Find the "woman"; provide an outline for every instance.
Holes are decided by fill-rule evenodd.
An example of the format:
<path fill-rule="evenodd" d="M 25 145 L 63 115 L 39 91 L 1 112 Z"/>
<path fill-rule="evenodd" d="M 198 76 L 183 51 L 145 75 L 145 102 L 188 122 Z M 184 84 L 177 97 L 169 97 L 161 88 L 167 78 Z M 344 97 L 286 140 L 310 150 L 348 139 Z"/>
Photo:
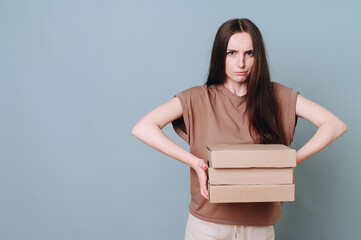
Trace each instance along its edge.
<path fill-rule="evenodd" d="M 190 166 L 191 188 L 191 201 L 189 207 L 189 216 L 186 230 L 185 239 L 274 239 L 274 226 L 280 219 L 282 206 L 282 202 L 255 203 L 210 203 L 208 199 L 207 182 L 206 145 L 218 144 L 279 143 L 289 146 L 293 139 L 294 132 L 298 116 L 307 119 L 319 128 L 314 135 L 296 154 L 297 165 L 323 149 L 341 135 L 347 131 L 346 125 L 333 114 L 321 106 L 307 99 L 294 90 L 276 82 L 271 82 L 262 36 L 258 28 L 249 19 L 242 19 L 232 19 L 222 24 L 215 37 L 212 52 L 209 73 L 207 81 L 204 85 L 190 88 L 176 94 L 172 100 L 154 109 L 141 119 L 132 130 L 132 134 L 155 149 Z M 179 136 L 190 145 L 190 153 L 168 138 L 161 129 L 170 122 Z"/>

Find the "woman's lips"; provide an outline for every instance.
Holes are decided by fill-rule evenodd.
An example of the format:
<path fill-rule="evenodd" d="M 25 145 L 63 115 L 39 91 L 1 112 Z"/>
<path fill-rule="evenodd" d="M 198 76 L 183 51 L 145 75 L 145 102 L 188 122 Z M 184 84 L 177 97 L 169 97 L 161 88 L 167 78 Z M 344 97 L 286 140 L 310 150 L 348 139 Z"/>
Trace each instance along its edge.
<path fill-rule="evenodd" d="M 245 75 L 246 73 L 246 71 L 242 71 L 244 72 L 234 72 L 238 75 Z"/>

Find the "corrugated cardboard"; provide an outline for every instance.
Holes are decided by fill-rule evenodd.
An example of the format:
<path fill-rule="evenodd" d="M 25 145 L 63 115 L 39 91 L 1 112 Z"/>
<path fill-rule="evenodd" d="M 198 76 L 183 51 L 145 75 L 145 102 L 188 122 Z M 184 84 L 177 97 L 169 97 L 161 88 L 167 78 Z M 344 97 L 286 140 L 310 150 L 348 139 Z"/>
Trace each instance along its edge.
<path fill-rule="evenodd" d="M 284 145 L 280 144 L 221 144 L 217 145 L 208 145 L 207 150 L 209 165 L 210 168 L 250 168 L 255 167 L 268 168 L 268 167 L 272 168 L 295 167 L 296 165 L 296 150 L 290 148 Z"/>
<path fill-rule="evenodd" d="M 218 145 L 208 145 L 207 149 L 209 169 L 208 170 L 209 179 L 208 184 L 209 198 L 211 203 L 256 202 L 264 202 L 295 201 L 295 188 L 293 172 L 296 165 L 296 151 L 282 144 L 220 144 Z"/>
<path fill-rule="evenodd" d="M 244 202 L 266 202 L 291 201 L 295 201 L 295 184 L 283 185 L 217 185 L 213 186 L 209 184 L 208 186 L 209 198 L 210 203 L 221 203 Z"/>
<path fill-rule="evenodd" d="M 294 176 L 293 176 L 294 168 L 233 168 L 229 169 L 221 168 L 209 168 L 208 172 L 210 183 L 211 185 L 222 184 L 292 184 Z"/>

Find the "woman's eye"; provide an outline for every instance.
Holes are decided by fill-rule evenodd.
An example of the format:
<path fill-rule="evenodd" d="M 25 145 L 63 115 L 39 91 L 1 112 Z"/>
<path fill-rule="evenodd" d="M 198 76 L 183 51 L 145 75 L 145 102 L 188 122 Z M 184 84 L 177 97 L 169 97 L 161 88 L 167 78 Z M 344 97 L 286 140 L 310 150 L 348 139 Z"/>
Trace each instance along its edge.
<path fill-rule="evenodd" d="M 233 51 L 228 52 L 227 54 L 232 56 L 233 55 L 236 53 Z"/>
<path fill-rule="evenodd" d="M 254 52 L 253 54 L 253 51 L 249 51 L 248 50 L 247 55 L 252 56 L 253 56 Z"/>

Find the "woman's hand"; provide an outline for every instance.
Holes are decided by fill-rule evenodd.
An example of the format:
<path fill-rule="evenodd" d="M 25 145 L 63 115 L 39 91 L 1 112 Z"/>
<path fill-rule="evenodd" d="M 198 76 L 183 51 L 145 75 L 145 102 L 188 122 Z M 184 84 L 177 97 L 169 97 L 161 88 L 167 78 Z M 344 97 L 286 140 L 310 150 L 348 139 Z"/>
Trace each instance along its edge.
<path fill-rule="evenodd" d="M 192 167 L 196 172 L 198 177 L 200 188 L 201 195 L 205 197 L 208 201 L 209 197 L 208 199 L 207 181 L 207 176 L 206 171 L 208 168 L 207 164 L 206 164 L 205 160 L 201 159 L 200 159 L 196 161 Z"/>
<path fill-rule="evenodd" d="M 296 152 L 296 157 L 297 165 L 306 159 L 321 151 L 343 134 L 347 131 L 347 127 L 344 122 L 343 122 L 332 113 L 320 105 L 316 103 L 311 101 L 299 94 L 297 98 L 296 107 L 296 115 L 305 119 L 309 121 L 319 128 L 318 129 L 312 138 L 301 148 Z"/>

